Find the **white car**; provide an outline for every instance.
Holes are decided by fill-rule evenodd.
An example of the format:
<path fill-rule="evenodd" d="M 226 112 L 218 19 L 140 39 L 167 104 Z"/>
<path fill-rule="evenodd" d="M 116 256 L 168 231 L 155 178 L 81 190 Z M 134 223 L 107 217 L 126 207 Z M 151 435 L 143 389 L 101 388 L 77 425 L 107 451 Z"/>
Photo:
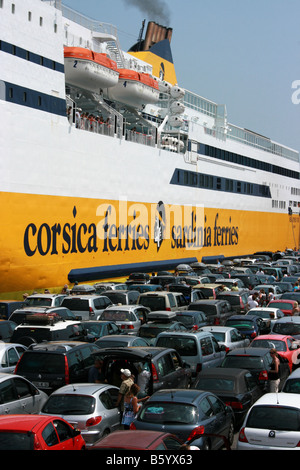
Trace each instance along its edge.
<path fill-rule="evenodd" d="M 239 432 L 237 446 L 237 450 L 290 450 L 295 449 L 300 450 L 299 444 L 300 440 L 300 430 L 299 426 L 300 418 L 300 395 L 293 393 L 267 393 L 257 400 L 248 412 L 243 424 Z"/>
<path fill-rule="evenodd" d="M 23 353 L 27 348 L 23 345 L 15 343 L 0 343 L 0 372 L 7 373 L 13 373 L 16 365 Z"/>
<path fill-rule="evenodd" d="M 251 309 L 245 314 L 248 315 L 256 315 L 260 317 L 265 320 L 270 320 L 270 327 L 271 325 L 271 328 L 275 321 L 279 319 L 284 317 L 284 313 L 278 308 L 266 307 L 256 307 Z"/>
<path fill-rule="evenodd" d="M 245 347 L 249 346 L 250 342 L 248 338 L 243 337 L 243 336 L 237 329 L 233 327 L 219 326 L 211 325 L 213 326 L 207 326 L 201 327 L 202 330 L 211 332 L 219 344 L 225 346 L 227 352 L 237 348 Z"/>

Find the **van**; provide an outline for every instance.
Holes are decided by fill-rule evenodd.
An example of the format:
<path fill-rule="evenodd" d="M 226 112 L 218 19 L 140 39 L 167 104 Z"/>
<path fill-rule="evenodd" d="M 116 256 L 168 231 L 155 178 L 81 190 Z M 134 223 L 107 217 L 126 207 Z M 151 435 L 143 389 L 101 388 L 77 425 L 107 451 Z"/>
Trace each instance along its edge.
<path fill-rule="evenodd" d="M 218 367 L 222 362 L 226 354 L 225 346 L 220 346 L 211 332 L 204 331 L 186 332 L 176 332 L 163 332 L 158 335 L 156 339 L 155 346 L 159 347 L 176 349 L 183 361 L 187 363 L 191 367 L 192 375 L 192 379 L 194 380 L 199 372 L 203 369 L 210 367 Z"/>
<path fill-rule="evenodd" d="M 84 320 L 99 320 L 100 316 L 105 309 L 113 304 L 111 300 L 105 295 L 93 295 L 73 295 L 65 297 L 62 303 L 62 307 L 66 307 L 73 312 L 75 316 L 80 316 Z"/>
<path fill-rule="evenodd" d="M 208 284 L 199 284 L 195 286 L 193 286 L 193 290 L 200 290 L 206 299 L 216 299 L 218 293 L 222 291 L 221 285 L 216 283 L 212 283 Z"/>
<path fill-rule="evenodd" d="M 0 319 L 7 320 L 8 320 L 10 316 L 16 309 L 20 309 L 26 306 L 26 302 L 24 301 L 7 300 L 4 300 L 0 301 Z"/>
<path fill-rule="evenodd" d="M 178 307 L 176 299 L 174 293 L 169 292 L 165 291 L 158 291 L 154 292 L 149 292 L 141 294 L 139 297 L 137 304 L 142 305 L 148 307 L 152 311 L 166 310 L 169 311 L 186 310 L 188 306 L 182 307 Z"/>

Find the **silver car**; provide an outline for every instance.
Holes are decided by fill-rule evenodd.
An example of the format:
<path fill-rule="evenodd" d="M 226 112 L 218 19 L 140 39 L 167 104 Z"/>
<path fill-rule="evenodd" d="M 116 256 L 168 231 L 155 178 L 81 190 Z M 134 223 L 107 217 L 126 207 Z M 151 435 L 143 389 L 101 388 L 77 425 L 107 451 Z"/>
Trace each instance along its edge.
<path fill-rule="evenodd" d="M 104 436 L 120 428 L 120 410 L 115 406 L 119 391 L 119 388 L 108 384 L 73 384 L 62 387 L 51 394 L 39 414 L 48 415 L 53 415 L 61 417 L 80 430 L 87 446 L 91 446 L 98 440 Z"/>
<path fill-rule="evenodd" d="M 0 373 L 0 415 L 11 414 L 38 414 L 44 404 L 48 400 L 48 395 L 36 388 L 33 384 L 23 377 L 18 375 L 6 373 Z"/>
<path fill-rule="evenodd" d="M 211 326 L 207 326 L 201 327 L 202 330 L 211 332 L 219 344 L 225 346 L 227 352 L 237 348 L 246 347 L 250 344 L 250 340 L 242 336 L 240 332 L 236 328 L 223 326 L 217 326 L 213 325 Z"/>
<path fill-rule="evenodd" d="M 103 311 L 101 315 L 100 320 L 104 320 L 113 321 L 118 325 L 122 333 L 134 335 L 138 335 L 141 325 L 147 321 L 147 316 L 150 311 L 149 308 L 145 307 L 141 305 L 121 305 L 109 307 Z"/>
<path fill-rule="evenodd" d="M 0 371 L 7 373 L 13 373 L 16 365 L 23 353 L 27 348 L 23 345 L 15 343 L 0 343 Z"/>

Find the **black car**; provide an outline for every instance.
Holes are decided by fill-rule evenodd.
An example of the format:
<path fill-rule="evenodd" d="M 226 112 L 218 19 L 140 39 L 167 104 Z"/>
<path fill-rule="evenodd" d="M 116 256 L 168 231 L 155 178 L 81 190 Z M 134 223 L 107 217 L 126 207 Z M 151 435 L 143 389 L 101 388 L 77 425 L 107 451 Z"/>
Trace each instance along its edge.
<path fill-rule="evenodd" d="M 271 319 L 264 319 L 256 315 L 246 314 L 248 315 L 234 315 L 227 319 L 225 323 L 225 326 L 236 328 L 242 335 L 251 340 L 253 340 L 256 336 L 269 333 L 271 328 Z"/>
<path fill-rule="evenodd" d="M 86 331 L 86 340 L 89 342 L 95 342 L 100 338 L 104 336 L 113 335 L 120 335 L 121 333 L 120 329 L 116 323 L 111 321 L 102 321 L 100 320 L 96 321 L 89 320 L 81 322 L 83 327 Z"/>
<path fill-rule="evenodd" d="M 243 368 L 249 370 L 253 376 L 257 379 L 260 386 L 264 392 L 268 391 L 268 373 L 271 368 L 272 358 L 268 349 L 264 348 L 255 348 L 249 347 L 247 348 L 240 348 L 230 351 L 225 357 L 220 367 L 227 368 Z M 280 391 L 286 379 L 290 375 L 290 370 L 288 360 L 279 355 L 280 365 L 279 369 L 280 373 L 280 381 L 279 389 Z"/>
<path fill-rule="evenodd" d="M 99 358 L 103 360 L 103 366 L 102 370 L 108 383 L 119 387 L 121 383 L 120 370 L 123 368 L 129 369 L 134 376 L 138 384 L 139 382 L 139 373 L 144 369 L 150 372 L 149 377 L 149 381 L 146 387 L 146 394 L 150 395 L 159 389 L 172 387 L 177 388 L 186 388 L 190 385 L 191 379 L 191 370 L 189 366 L 183 362 L 179 354 L 173 349 L 169 348 L 147 347 L 117 347 L 111 348 L 100 349 L 93 353 L 94 358 Z"/>
<path fill-rule="evenodd" d="M 9 318 L 12 322 L 13 321 L 19 325 L 26 321 L 28 315 L 41 314 L 50 314 L 55 315 L 65 320 L 71 320 L 75 321 L 77 320 L 81 320 L 81 316 L 76 316 L 72 311 L 65 307 L 34 307 L 28 306 L 21 309 L 18 309 L 13 312 Z"/>
<path fill-rule="evenodd" d="M 140 294 L 138 291 L 130 290 L 124 290 L 120 291 L 116 290 L 110 290 L 102 292 L 102 295 L 104 295 L 110 299 L 113 304 L 118 305 L 116 304 L 131 305 L 136 304 Z"/>
<path fill-rule="evenodd" d="M 227 300 L 230 304 L 235 313 L 242 314 L 246 313 L 247 309 L 248 298 L 249 292 L 244 289 L 236 291 L 229 291 L 221 292 L 217 294 L 217 299 L 223 300 Z"/>
<path fill-rule="evenodd" d="M 192 311 L 188 310 L 190 311 L 184 311 L 176 312 L 176 320 L 181 323 L 187 328 L 196 330 L 202 327 L 202 326 L 206 326 L 208 325 L 208 321 L 206 316 L 204 312 L 198 311 Z"/>
<path fill-rule="evenodd" d="M 232 408 L 235 418 L 235 429 L 238 429 L 242 423 L 245 416 L 249 409 L 256 400 L 262 396 L 263 392 L 257 381 L 249 371 L 245 369 L 233 368 L 214 368 L 206 368 L 199 373 L 193 386 L 196 389 L 209 391 L 217 395 L 224 403 Z"/>
<path fill-rule="evenodd" d="M 138 335 L 145 340 L 152 346 L 155 342 L 156 338 L 158 334 L 164 331 L 188 331 L 189 327 L 182 322 L 176 318 L 179 312 L 157 311 L 152 311 L 148 316 L 148 321 L 141 326 Z"/>
<path fill-rule="evenodd" d="M 206 299 L 190 303 L 188 307 L 188 311 L 191 310 L 199 310 L 205 313 L 208 321 L 208 325 L 218 325 L 216 324 L 225 325 L 226 319 L 236 313 L 232 308 L 229 302 L 225 300 L 220 300 Z"/>
<path fill-rule="evenodd" d="M 0 323 L 0 341 L 5 342 L 18 342 L 16 341 L 12 341 L 11 339 L 15 329 L 17 326 L 18 325 L 14 322 L 9 320 L 1 320 Z"/>
<path fill-rule="evenodd" d="M 300 291 L 294 291 L 292 292 L 284 292 L 280 297 L 281 300 L 285 300 L 289 299 L 290 300 L 294 300 L 296 302 L 300 303 Z"/>
<path fill-rule="evenodd" d="M 25 351 L 17 365 L 14 373 L 25 377 L 38 388 L 49 394 L 55 390 L 69 383 L 83 383 L 88 382 L 88 376 L 89 370 L 94 363 L 94 358 L 93 353 L 100 349 L 94 344 L 69 341 L 55 341 L 51 342 L 46 342 L 31 345 L 29 349 Z"/>

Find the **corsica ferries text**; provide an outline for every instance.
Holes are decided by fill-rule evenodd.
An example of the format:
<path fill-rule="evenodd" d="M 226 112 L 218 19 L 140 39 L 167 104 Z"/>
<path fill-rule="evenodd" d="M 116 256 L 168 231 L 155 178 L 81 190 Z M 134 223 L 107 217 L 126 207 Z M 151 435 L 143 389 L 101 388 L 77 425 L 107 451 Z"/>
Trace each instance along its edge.
<path fill-rule="evenodd" d="M 73 208 L 73 222 L 49 224 L 45 222 L 39 225 L 32 222 L 27 225 L 24 231 L 23 243 L 26 256 L 31 257 L 38 254 L 42 256 L 75 253 L 94 253 L 100 250 L 104 252 L 120 252 L 140 250 L 148 250 L 151 240 L 157 244 L 157 252 L 161 245 L 169 240 L 171 249 L 183 248 L 192 250 L 212 246 L 238 245 L 238 227 L 231 225 L 231 218 L 226 226 L 219 224 L 219 213 L 216 213 L 210 224 L 205 215 L 201 221 L 201 224 L 197 223 L 197 214 L 194 209 L 179 223 L 170 223 L 171 218 L 165 216 L 158 222 L 157 214 L 153 218 L 153 225 L 144 222 L 146 217 L 141 217 L 135 211 L 129 223 L 116 223 L 112 204 L 108 205 L 100 222 L 88 224 L 84 222 L 80 223 L 74 221 L 77 215 L 77 209 Z M 160 234 L 160 239 L 158 244 L 158 234 Z"/>

